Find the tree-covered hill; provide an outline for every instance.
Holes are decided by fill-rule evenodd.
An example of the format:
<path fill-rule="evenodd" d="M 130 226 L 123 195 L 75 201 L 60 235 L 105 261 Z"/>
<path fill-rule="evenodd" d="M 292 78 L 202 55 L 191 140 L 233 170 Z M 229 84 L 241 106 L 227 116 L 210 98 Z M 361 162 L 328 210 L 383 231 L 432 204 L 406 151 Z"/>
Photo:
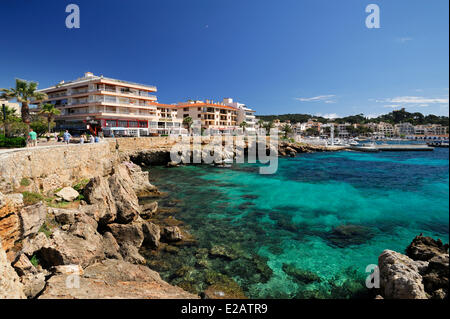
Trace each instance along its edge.
<path fill-rule="evenodd" d="M 333 119 L 328 119 L 307 114 L 294 114 L 272 115 L 257 115 L 257 118 L 266 121 L 272 121 L 278 118 L 282 123 L 288 120 L 292 123 L 306 122 L 311 118 L 323 123 L 333 122 L 340 123 L 362 124 L 372 122 L 376 123 L 383 122 L 394 124 L 405 122 L 408 122 L 414 125 L 431 124 L 440 124 L 444 126 L 449 126 L 449 116 L 424 115 L 418 112 L 410 113 L 403 108 L 400 110 L 396 110 L 378 117 L 369 119 L 362 114 L 360 114 Z"/>

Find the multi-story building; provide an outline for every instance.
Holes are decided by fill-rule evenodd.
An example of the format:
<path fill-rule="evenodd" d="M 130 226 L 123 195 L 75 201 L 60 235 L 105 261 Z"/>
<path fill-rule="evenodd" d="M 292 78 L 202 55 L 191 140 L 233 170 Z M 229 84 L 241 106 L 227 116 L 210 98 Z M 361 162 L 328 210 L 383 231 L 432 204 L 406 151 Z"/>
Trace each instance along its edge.
<path fill-rule="evenodd" d="M 223 103 L 216 103 L 213 101 L 206 100 L 206 102 L 202 101 L 191 101 L 179 103 L 177 106 L 178 111 L 177 116 L 182 121 L 187 117 L 191 117 L 195 126 L 200 125 L 202 128 L 207 129 L 213 134 L 222 133 L 228 134 L 238 127 L 238 121 L 237 119 L 238 109 L 234 107 L 226 105 Z"/>
<path fill-rule="evenodd" d="M 152 86 L 98 76 L 88 72 L 81 78 L 68 82 L 63 81 L 54 86 L 39 90 L 48 94 L 48 99 L 42 103 L 51 103 L 61 110 L 61 115 L 56 118 L 56 129 L 61 130 L 69 129 L 73 132 L 82 132 L 88 130 L 95 135 L 102 131 L 107 135 L 113 134 L 120 135 L 147 135 L 153 133 L 167 133 L 167 128 L 176 124 L 179 128 L 182 122 L 175 116 L 167 117 L 166 107 L 156 103 L 157 97 L 151 93 L 157 92 L 156 86 Z M 166 123 L 172 123 L 170 126 Z"/>
<path fill-rule="evenodd" d="M 249 108 L 244 104 L 236 102 L 234 102 L 232 98 L 224 98 L 223 100 L 223 104 L 233 107 L 237 109 L 237 124 L 239 125 L 244 122 L 246 123 L 245 130 L 248 132 L 255 132 L 257 124 L 255 115 L 255 111 Z"/>
<path fill-rule="evenodd" d="M 382 138 L 391 137 L 395 136 L 394 135 L 394 126 L 391 124 L 383 122 L 379 122 L 377 126 L 377 131 L 375 132 L 379 134 L 377 135 Z"/>
<path fill-rule="evenodd" d="M 10 102 L 6 100 L 0 99 L 0 116 L 2 116 L 2 111 L 3 105 L 15 111 L 15 115 L 20 116 L 21 111 L 21 107 L 19 103 Z"/>
<path fill-rule="evenodd" d="M 407 122 L 403 123 L 400 123 L 395 125 L 395 133 L 400 136 L 404 135 L 405 136 L 406 136 L 414 134 L 414 127 L 411 123 Z"/>

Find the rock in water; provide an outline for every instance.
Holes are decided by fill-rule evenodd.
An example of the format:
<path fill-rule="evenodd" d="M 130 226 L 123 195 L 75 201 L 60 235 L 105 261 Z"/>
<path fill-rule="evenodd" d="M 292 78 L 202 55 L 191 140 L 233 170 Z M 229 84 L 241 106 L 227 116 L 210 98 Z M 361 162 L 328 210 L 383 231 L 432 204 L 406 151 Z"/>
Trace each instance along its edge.
<path fill-rule="evenodd" d="M 166 226 L 168 227 L 164 227 L 161 233 L 161 237 L 167 242 L 172 242 L 181 241 L 183 238 L 180 229 L 176 226 Z"/>
<path fill-rule="evenodd" d="M 407 256 L 415 260 L 419 260 L 428 261 L 434 257 L 439 255 L 448 253 L 449 248 L 448 243 L 444 245 L 440 239 L 436 240 L 430 237 L 427 237 L 420 235 L 416 236 L 409 246 L 407 247 L 406 252 Z"/>
<path fill-rule="evenodd" d="M 379 257 L 378 261 L 380 273 L 380 286 L 383 296 L 388 299 L 428 299 L 419 270 L 415 261 L 404 255 L 391 250 L 385 250 Z"/>
<path fill-rule="evenodd" d="M 65 187 L 55 194 L 58 197 L 68 202 L 71 202 L 75 200 L 79 195 L 79 194 L 76 190 L 71 187 Z"/>
<path fill-rule="evenodd" d="M 283 264 L 282 266 L 282 270 L 289 276 L 293 278 L 296 282 L 301 282 L 299 283 L 307 284 L 315 282 L 321 282 L 321 278 L 316 274 L 308 270 L 299 269 L 294 266 L 295 265 L 289 264 Z"/>

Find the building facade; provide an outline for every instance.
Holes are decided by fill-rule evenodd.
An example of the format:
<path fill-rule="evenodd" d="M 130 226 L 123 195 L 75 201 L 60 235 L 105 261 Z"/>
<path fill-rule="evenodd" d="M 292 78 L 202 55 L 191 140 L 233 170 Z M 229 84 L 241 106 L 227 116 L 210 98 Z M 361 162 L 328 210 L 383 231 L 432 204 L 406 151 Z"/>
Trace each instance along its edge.
<path fill-rule="evenodd" d="M 138 136 L 143 135 L 168 133 L 168 127 L 180 127 L 182 122 L 172 115 L 172 111 L 167 112 L 168 108 L 156 102 L 157 98 L 154 94 L 157 90 L 155 86 L 144 85 L 131 82 L 97 76 L 87 71 L 82 78 L 68 82 L 63 81 L 52 87 L 40 90 L 48 95 L 48 100 L 42 102 L 54 104 L 61 111 L 61 115 L 56 118 L 56 130 L 63 130 L 67 129 L 74 132 L 83 132 L 87 130 L 96 135 L 101 131 L 106 135 L 131 135 Z"/>

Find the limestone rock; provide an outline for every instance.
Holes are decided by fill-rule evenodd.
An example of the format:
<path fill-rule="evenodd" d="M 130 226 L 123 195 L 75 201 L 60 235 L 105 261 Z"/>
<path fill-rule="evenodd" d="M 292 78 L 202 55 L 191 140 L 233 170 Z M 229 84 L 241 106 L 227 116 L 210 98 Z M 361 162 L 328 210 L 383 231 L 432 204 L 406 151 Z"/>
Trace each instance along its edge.
<path fill-rule="evenodd" d="M 46 283 L 45 278 L 45 274 L 43 273 L 28 273 L 20 278 L 24 288 L 23 289 L 25 296 L 30 299 L 36 297 L 45 287 Z"/>
<path fill-rule="evenodd" d="M 388 299 L 428 299 L 422 281 L 422 277 L 419 273 L 419 269 L 414 261 L 408 257 L 402 254 L 389 250 L 385 250 L 379 257 L 380 281 L 380 286 L 383 296 Z"/>
<path fill-rule="evenodd" d="M 33 237 L 29 237 L 25 238 L 22 242 L 22 252 L 28 256 L 29 257 L 33 256 L 34 253 L 40 250 L 43 246 L 48 246 L 50 242 L 46 235 L 44 233 L 40 232 Z"/>
<path fill-rule="evenodd" d="M 126 168 L 132 182 L 132 186 L 137 196 L 143 196 L 156 190 L 156 187 L 149 182 L 149 171 L 142 171 L 141 167 L 131 162 L 123 162 L 122 167 Z"/>
<path fill-rule="evenodd" d="M 117 209 L 117 221 L 120 223 L 130 223 L 138 217 L 140 212 L 140 208 L 136 194 L 129 179 L 129 176 L 120 170 L 116 170 L 118 171 L 108 178 L 109 184 L 112 194 L 114 194 L 114 197 Z"/>
<path fill-rule="evenodd" d="M 407 247 L 406 252 L 407 256 L 415 260 L 428 261 L 435 256 L 443 254 L 448 253 L 449 248 L 448 243 L 444 245 L 440 239 L 436 240 L 430 237 L 426 237 L 421 235 L 415 237 L 411 244 Z"/>
<path fill-rule="evenodd" d="M 143 221 L 142 223 L 142 227 L 144 235 L 144 244 L 152 248 L 156 248 L 159 247 L 160 243 L 161 234 L 160 231 L 160 227 L 152 223 L 147 221 Z"/>
<path fill-rule="evenodd" d="M 122 259 L 122 257 L 120 253 L 120 247 L 111 232 L 107 232 L 103 234 L 104 251 L 105 255 L 106 258 L 115 259 Z"/>
<path fill-rule="evenodd" d="M 7 259 L 6 254 L 2 247 L 1 238 L 0 240 L 0 299 L 26 299 L 25 295 L 23 291 L 23 286 L 19 279 L 17 274 Z"/>
<path fill-rule="evenodd" d="M 45 221 L 47 212 L 45 205 L 41 202 L 37 203 L 37 204 L 25 207 L 21 209 L 19 216 L 21 221 L 22 229 L 22 238 L 27 236 L 38 232 L 38 231 Z"/>
<path fill-rule="evenodd" d="M 89 183 L 84 187 L 83 193 L 88 203 L 95 206 L 90 206 L 86 213 L 92 217 L 98 222 L 102 224 L 107 224 L 114 221 L 117 215 L 117 209 L 115 201 L 110 189 L 108 181 L 102 177 L 96 177 L 91 179 Z"/>
<path fill-rule="evenodd" d="M 50 244 L 40 250 L 43 261 L 47 267 L 59 265 L 78 264 L 85 268 L 96 261 L 104 258 L 103 238 L 91 225 L 82 223 L 76 223 L 71 226 L 68 232 L 57 230 L 52 234 Z"/>
<path fill-rule="evenodd" d="M 68 202 L 71 202 L 75 200 L 79 195 L 78 191 L 77 191 L 71 187 L 65 187 L 55 194 L 58 197 Z"/>
<path fill-rule="evenodd" d="M 12 265 L 16 271 L 20 276 L 23 276 L 27 274 L 36 274 L 37 272 L 36 268 L 33 265 L 25 254 L 20 254 L 16 261 L 12 264 Z"/>
<path fill-rule="evenodd" d="M 120 245 L 125 244 L 129 244 L 139 248 L 142 244 L 144 240 L 144 235 L 141 223 L 134 223 L 130 224 L 109 224 L 108 227 L 114 237 Z"/>
<path fill-rule="evenodd" d="M 56 274 L 63 274 L 68 275 L 72 274 L 83 275 L 84 272 L 81 266 L 79 265 L 73 264 L 71 265 L 61 265 L 55 266 L 51 268 L 53 273 Z"/>
<path fill-rule="evenodd" d="M 46 287 L 44 291 L 38 298 L 43 299 L 66 298 L 83 299 L 112 298 L 143 299 L 157 299 L 198 298 L 198 296 L 189 293 L 178 287 L 171 286 L 160 278 L 159 274 L 145 266 L 140 265 L 136 265 L 123 261 L 108 259 L 92 265 L 85 269 L 85 273 L 79 279 L 79 288 L 67 288 L 66 281 L 68 275 L 56 275 L 49 279 Z"/>
<path fill-rule="evenodd" d="M 75 221 L 75 216 L 78 212 L 77 210 L 59 209 L 53 208 L 49 208 L 49 213 L 53 214 L 54 217 L 57 222 L 61 224 L 73 224 Z"/>
<path fill-rule="evenodd" d="M 157 212 L 158 208 L 158 202 L 156 201 L 152 201 L 154 202 L 147 203 L 141 206 L 142 209 L 141 216 L 145 218 L 149 218 L 151 217 Z"/>
<path fill-rule="evenodd" d="M 166 242 L 175 242 L 180 241 L 184 238 L 183 237 L 180 230 L 177 226 L 167 226 L 162 229 L 161 236 Z"/>

